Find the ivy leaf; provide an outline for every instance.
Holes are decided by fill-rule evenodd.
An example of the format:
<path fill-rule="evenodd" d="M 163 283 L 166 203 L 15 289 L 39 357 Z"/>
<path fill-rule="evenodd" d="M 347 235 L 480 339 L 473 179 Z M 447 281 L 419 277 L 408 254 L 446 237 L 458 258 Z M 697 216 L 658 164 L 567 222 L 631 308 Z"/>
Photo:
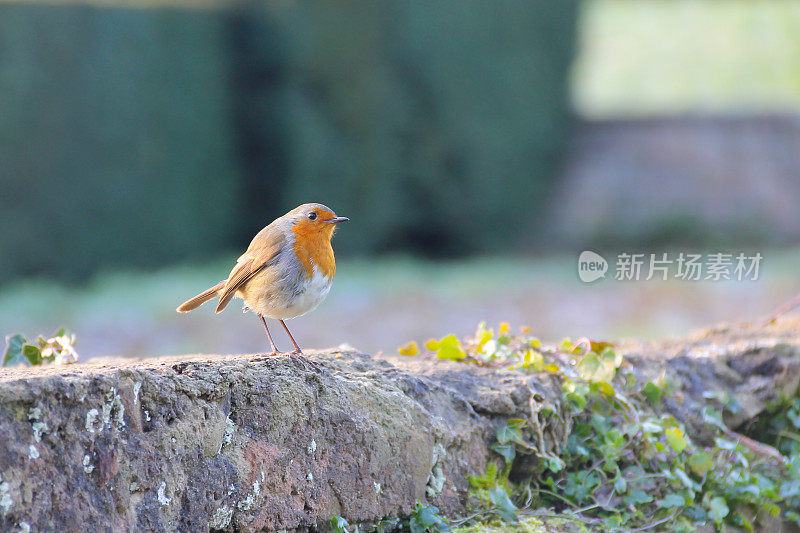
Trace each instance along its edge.
<path fill-rule="evenodd" d="M 702 411 L 702 418 L 705 423 L 713 427 L 715 427 L 725 432 L 727 429 L 722 419 L 722 414 L 719 410 L 708 407 L 705 407 Z"/>
<path fill-rule="evenodd" d="M 524 444 L 522 437 L 521 429 L 525 426 L 525 421 L 520 419 L 512 419 L 507 422 L 507 424 L 499 429 L 497 433 L 497 439 L 499 444 L 506 444 L 509 442 L 516 442 Z"/>
<path fill-rule="evenodd" d="M 17 334 L 12 336 L 6 336 L 6 351 L 3 360 L 2 366 L 13 366 L 25 363 L 26 361 L 23 355 L 23 347 L 27 341 L 21 334 Z"/>
<path fill-rule="evenodd" d="M 349 524 L 347 520 L 340 516 L 335 516 L 330 519 L 331 528 L 333 533 L 348 533 L 347 527 Z"/>
<path fill-rule="evenodd" d="M 410 356 L 408 357 L 414 356 L 420 353 L 418 344 L 414 341 L 411 341 L 397 349 L 399 355 Z"/>
<path fill-rule="evenodd" d="M 627 483 L 624 478 L 619 474 L 614 481 L 614 489 L 617 494 L 620 495 L 624 494 L 627 490 Z"/>
<path fill-rule="evenodd" d="M 436 350 L 436 356 L 438 359 L 453 360 L 457 360 L 465 358 L 466 354 L 461 345 L 458 339 L 455 335 L 451 334 L 442 338 L 438 341 L 428 341 L 425 346 Z"/>
<path fill-rule="evenodd" d="M 25 344 L 23 348 L 23 353 L 25 357 L 31 365 L 42 365 L 42 357 L 40 347 L 28 344 Z"/>
<path fill-rule="evenodd" d="M 490 448 L 494 451 L 503 456 L 504 460 L 507 465 L 512 463 L 515 457 L 516 453 L 514 446 L 512 444 L 508 444 L 494 443 Z"/>
<path fill-rule="evenodd" d="M 659 407 L 661 403 L 662 394 L 663 390 L 651 381 L 650 381 L 642 388 L 642 393 L 650 402 L 654 407 Z"/>
<path fill-rule="evenodd" d="M 780 496 L 787 499 L 791 497 L 800 496 L 800 480 L 793 480 L 791 481 L 787 481 L 782 484 L 780 488 Z"/>
<path fill-rule="evenodd" d="M 592 351 L 583 356 L 577 365 L 577 369 L 583 378 L 589 381 L 603 381 L 607 382 L 612 380 L 616 372 L 616 357 L 612 352 L 608 351 L 599 356 Z"/>
<path fill-rule="evenodd" d="M 624 503 L 629 505 L 633 505 L 635 506 L 640 504 L 652 502 L 653 498 L 650 494 L 640 489 L 635 489 L 630 491 L 623 499 Z M 681 504 L 682 506 L 682 499 Z"/>
<path fill-rule="evenodd" d="M 424 347 L 428 350 L 432 352 L 434 352 L 438 350 L 439 345 L 439 341 L 435 339 L 429 339 L 424 343 Z"/>
<path fill-rule="evenodd" d="M 682 495 L 675 493 L 669 493 L 664 498 L 657 501 L 658 504 L 663 507 L 682 507 L 686 505 L 685 499 Z"/>
<path fill-rule="evenodd" d="M 498 513 L 505 521 L 514 523 L 518 521 L 517 514 L 517 508 L 509 498 L 507 493 L 501 486 L 497 486 L 489 490 L 489 497 L 492 502 L 497 508 Z"/>
<path fill-rule="evenodd" d="M 560 471 L 565 468 L 566 464 L 563 460 L 558 457 L 547 458 L 547 467 L 551 472 L 556 473 Z"/>
<path fill-rule="evenodd" d="M 680 428 L 676 427 L 672 427 L 665 430 L 665 436 L 668 442 L 675 452 L 679 453 L 683 451 L 687 446 L 688 442 L 683 432 Z"/>
<path fill-rule="evenodd" d="M 721 524 L 724 518 L 728 515 L 729 511 L 726 501 L 724 498 L 718 496 L 711 499 L 708 504 L 708 514 L 717 524 Z"/>
<path fill-rule="evenodd" d="M 417 508 L 409 521 L 409 529 L 414 533 L 424 533 L 428 531 L 446 532 L 450 531 L 450 526 L 440 517 L 438 508 L 434 506 L 424 506 L 419 503 Z"/>
<path fill-rule="evenodd" d="M 688 461 L 688 464 L 691 470 L 699 476 L 705 476 L 713 467 L 713 463 L 711 455 L 705 451 L 691 455 Z"/>

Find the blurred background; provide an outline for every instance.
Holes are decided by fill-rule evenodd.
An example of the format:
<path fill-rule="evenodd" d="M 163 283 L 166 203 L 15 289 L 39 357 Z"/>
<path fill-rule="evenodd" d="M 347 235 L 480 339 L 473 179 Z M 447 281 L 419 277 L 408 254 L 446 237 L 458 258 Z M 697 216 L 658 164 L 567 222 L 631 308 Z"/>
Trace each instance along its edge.
<path fill-rule="evenodd" d="M 231 306 L 218 317 L 208 305 L 185 316 L 173 312 L 178 304 L 225 277 L 237 257 L 262 226 L 300 203 L 318 201 L 353 219 L 336 234 L 337 280 L 327 301 L 314 313 L 289 323 L 301 346 L 318 348 L 348 343 L 363 350 L 392 352 L 407 340 L 469 333 L 480 320 L 530 326 L 543 339 L 671 336 L 715 321 L 759 319 L 800 289 L 800 2 L 780 0 L 544 0 L 477 2 L 459 0 L 346 2 L 179 0 L 0 1 L 0 333 L 48 334 L 65 325 L 77 334 L 82 359 L 108 355 L 147 356 L 186 352 L 226 353 L 264 350 L 265 342 L 256 318 Z M 615 281 L 613 277 L 588 285 L 577 279 L 577 256 L 584 248 L 600 251 L 611 261 L 619 252 L 760 252 L 764 257 L 757 282 Z M 279 347 L 290 347 L 279 331 Z"/>

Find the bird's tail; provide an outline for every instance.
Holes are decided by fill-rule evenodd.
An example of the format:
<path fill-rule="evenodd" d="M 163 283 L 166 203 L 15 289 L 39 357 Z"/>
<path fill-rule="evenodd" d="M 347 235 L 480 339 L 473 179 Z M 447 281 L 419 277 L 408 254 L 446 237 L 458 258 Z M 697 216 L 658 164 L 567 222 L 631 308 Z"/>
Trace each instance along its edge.
<path fill-rule="evenodd" d="M 217 296 L 219 291 L 225 286 L 226 280 L 223 280 L 216 285 L 208 289 L 180 305 L 176 310 L 178 312 L 188 312 L 198 307 L 207 301 Z"/>

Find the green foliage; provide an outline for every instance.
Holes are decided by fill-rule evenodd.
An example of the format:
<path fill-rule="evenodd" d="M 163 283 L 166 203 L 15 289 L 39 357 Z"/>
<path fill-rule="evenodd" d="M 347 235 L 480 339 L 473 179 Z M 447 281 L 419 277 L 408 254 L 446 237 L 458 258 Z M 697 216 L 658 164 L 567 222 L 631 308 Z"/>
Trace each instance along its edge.
<path fill-rule="evenodd" d="M 574 0 L 470 3 L 457 0 L 443 0 L 434 5 L 419 1 L 369 4 L 317 3 L 314 10 L 299 6 L 270 11 L 261 21 L 265 34 L 285 36 L 285 76 L 295 81 L 275 95 L 262 94 L 261 106 L 277 95 L 281 107 L 276 111 L 288 135 L 286 207 L 311 198 L 320 198 L 370 231 L 344 231 L 337 237 L 339 249 L 362 251 L 411 248 L 439 255 L 463 253 L 483 249 L 506 250 L 514 235 L 497 229 L 518 226 L 523 219 L 527 228 L 539 226 L 545 219 L 529 215 L 543 209 L 569 124 L 568 79 L 574 49 L 578 2 Z"/>
<path fill-rule="evenodd" d="M 776 447 L 779 452 L 761 453 L 726 427 L 720 409 L 707 407 L 699 415 L 715 438 L 711 446 L 696 443 L 677 419 L 659 409 L 675 393 L 669 380 L 649 380 L 640 384 L 632 370 L 625 370 L 621 356 L 611 344 L 582 339 L 575 342 L 566 339 L 557 346 L 545 347 L 526 330 L 512 336 L 506 323 L 495 331 L 480 323 L 474 336 L 460 341 L 452 335 L 424 346 L 431 352 L 420 357 L 437 357 L 443 342 L 460 350 L 457 360 L 463 363 L 553 375 L 560 381 L 563 392 L 560 405 L 552 406 L 531 401 L 531 414 L 525 419 L 511 419 L 498 429 L 491 449 L 497 453 L 500 465 L 490 461 L 484 473 L 470 478 L 475 515 L 480 520 L 500 519 L 510 523 L 540 508 L 552 509 L 586 525 L 612 531 L 634 528 L 690 532 L 703 525 L 719 528 L 731 526 L 753 531 L 775 518 L 800 524 L 800 409 L 800 397 L 788 400 L 757 422 L 750 435 Z M 563 445 L 548 448 L 541 437 L 544 426 L 558 422 L 570 430 Z M 729 398 L 710 391 L 707 397 L 732 412 L 739 407 Z M 534 472 L 509 480 L 517 465 L 534 459 Z"/>
<path fill-rule="evenodd" d="M 230 246 L 237 227 L 237 196 L 240 188 L 229 106 L 232 83 L 227 77 L 230 67 L 225 42 L 227 15 L 206 10 L 148 9 L 68 2 L 57 5 L 34 2 L 4 3 L 0 3 L 0 42 L 4 43 L 0 71 L 5 73 L 0 83 L 0 156 L 4 162 L 0 172 L 0 279 L 44 274 L 69 280 L 82 279 L 99 269 L 143 267 L 203 257 Z M 42 33 L 34 40 L 26 29 L 34 26 Z M 261 194 L 260 203 L 271 201 Z"/>
<path fill-rule="evenodd" d="M 451 527 L 446 520 L 440 516 L 439 510 L 434 506 L 427 506 L 417 501 L 415 508 L 408 516 L 400 518 L 385 518 L 368 531 L 375 533 L 386 533 L 397 530 L 406 531 L 413 533 L 450 533 Z M 352 526 L 343 517 L 337 516 L 330 519 L 331 528 L 333 533 L 363 533 L 367 530 L 360 529 L 358 525 Z"/>
<path fill-rule="evenodd" d="M 341 231 L 337 249 L 365 252 L 411 249 L 439 255 L 508 247 L 512 233 L 497 230 L 525 219 L 528 227 L 542 217 L 525 217 L 544 203 L 570 126 L 568 78 L 574 51 L 578 1 L 536 0 L 472 6 L 457 0 L 444 0 L 433 10 L 427 2 L 286 4 L 279 11 L 253 3 L 210 10 L 128 6 L 0 2 L 0 42 L 4 42 L 0 106 L 3 168 L 0 183 L 0 227 L 14 229 L 0 234 L 0 276 L 37 273 L 74 279 L 114 265 L 149 266 L 189 259 L 230 247 L 239 248 L 263 225 L 299 203 L 321 201 L 358 222 L 366 231 Z M 35 43 L 26 28 L 39 27 Z"/>
<path fill-rule="evenodd" d="M 6 350 L 2 362 L 2 366 L 14 366 L 22 364 L 34 366 L 49 363 L 64 364 L 75 363 L 78 359 L 78 355 L 74 348 L 76 338 L 74 334 L 69 334 L 65 328 L 60 328 L 53 337 L 46 339 L 40 335 L 35 343 L 28 343 L 27 339 L 21 334 L 6 336 Z"/>

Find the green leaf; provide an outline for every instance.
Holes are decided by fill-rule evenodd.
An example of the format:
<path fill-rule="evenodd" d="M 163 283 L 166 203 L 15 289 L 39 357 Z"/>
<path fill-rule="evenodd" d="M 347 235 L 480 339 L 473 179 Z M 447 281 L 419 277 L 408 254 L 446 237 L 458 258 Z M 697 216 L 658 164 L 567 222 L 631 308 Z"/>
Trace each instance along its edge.
<path fill-rule="evenodd" d="M 41 351 L 39 347 L 33 345 L 25 344 L 23 348 L 23 352 L 25 357 L 32 366 L 41 365 L 43 361 L 41 355 Z"/>
<path fill-rule="evenodd" d="M 55 334 L 56 337 L 61 336 L 63 336 L 67 334 L 67 330 L 66 327 L 61 327 Z"/>
<path fill-rule="evenodd" d="M 650 402 L 654 407 L 659 407 L 661 403 L 662 393 L 662 389 L 655 384 L 651 380 L 642 388 L 642 393 Z"/>
<path fill-rule="evenodd" d="M 497 433 L 497 439 L 499 444 L 506 444 L 509 442 L 516 442 L 524 444 L 522 437 L 521 429 L 527 424 L 523 419 L 511 419 L 506 424 L 506 425 L 500 428 Z"/>
<path fill-rule="evenodd" d="M 335 516 L 330 519 L 331 528 L 333 533 L 348 533 L 347 527 L 349 524 L 347 520 L 339 516 Z"/>
<path fill-rule="evenodd" d="M 627 483 L 624 478 L 619 474 L 614 481 L 614 487 L 616 494 L 620 495 L 624 494 L 627 490 Z"/>
<path fill-rule="evenodd" d="M 653 498 L 650 494 L 640 489 L 635 489 L 630 491 L 623 499 L 624 503 L 630 505 L 637 505 L 652 502 Z"/>
<path fill-rule="evenodd" d="M 490 448 L 497 453 L 503 456 L 504 460 L 507 465 L 512 463 L 515 457 L 516 453 L 513 444 L 506 444 L 494 443 Z"/>
<path fill-rule="evenodd" d="M 701 452 L 692 455 L 688 461 L 688 465 L 693 472 L 702 477 L 706 475 L 713 467 L 713 463 L 711 455 L 706 452 Z"/>
<path fill-rule="evenodd" d="M 663 507 L 682 507 L 686 504 L 685 499 L 682 495 L 675 493 L 669 493 L 662 499 L 657 501 L 658 504 Z"/>
<path fill-rule="evenodd" d="M 688 444 L 688 442 L 683 432 L 680 428 L 676 427 L 672 427 L 665 430 L 665 436 L 668 442 L 673 449 L 678 453 L 682 452 Z"/>
<path fill-rule="evenodd" d="M 557 457 L 552 457 L 547 459 L 547 467 L 551 472 L 556 473 L 560 471 L 565 468 L 566 464 L 561 458 Z"/>
<path fill-rule="evenodd" d="M 702 417 L 704 422 L 709 425 L 717 428 L 723 431 L 727 430 L 722 418 L 722 413 L 718 410 L 708 407 L 707 407 L 702 410 Z"/>
<path fill-rule="evenodd" d="M 717 496 L 711 499 L 708 504 L 708 514 L 717 524 L 721 524 L 723 520 L 730 512 L 725 499 Z"/>
<path fill-rule="evenodd" d="M 518 521 L 517 514 L 517 508 L 509 498 L 507 492 L 501 487 L 497 486 L 489 490 L 489 497 L 492 502 L 497 508 L 498 513 L 505 521 L 514 523 Z"/>
<path fill-rule="evenodd" d="M 25 363 L 26 361 L 23 355 L 23 347 L 27 340 L 20 334 L 16 334 L 12 336 L 6 336 L 6 351 L 4 357 L 2 366 L 13 366 Z"/>

